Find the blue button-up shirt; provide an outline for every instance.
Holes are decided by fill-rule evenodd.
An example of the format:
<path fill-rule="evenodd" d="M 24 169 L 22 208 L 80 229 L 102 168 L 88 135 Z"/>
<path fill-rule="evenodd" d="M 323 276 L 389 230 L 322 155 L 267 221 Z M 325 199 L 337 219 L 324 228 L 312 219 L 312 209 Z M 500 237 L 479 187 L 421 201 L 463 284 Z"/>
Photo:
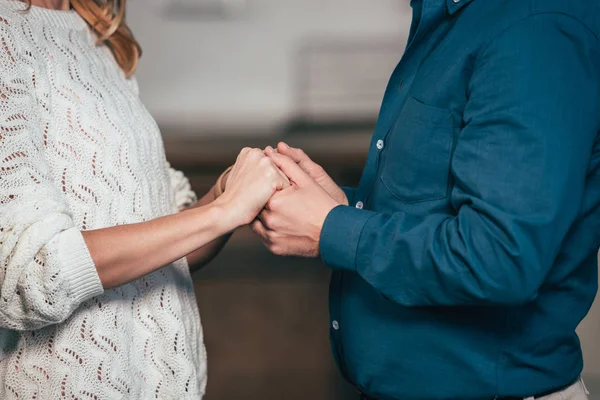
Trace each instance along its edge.
<path fill-rule="evenodd" d="M 575 328 L 589 310 L 597 289 L 597 251 L 600 244 L 600 1 L 592 0 L 413 0 L 414 17 L 408 46 L 389 82 L 359 187 L 346 190 L 351 205 L 334 208 L 325 221 L 320 241 L 322 259 L 333 268 L 330 303 L 332 347 L 344 376 L 366 394 L 383 400 L 492 399 L 496 396 L 528 396 L 561 387 L 576 379 L 582 369 L 582 356 Z"/>

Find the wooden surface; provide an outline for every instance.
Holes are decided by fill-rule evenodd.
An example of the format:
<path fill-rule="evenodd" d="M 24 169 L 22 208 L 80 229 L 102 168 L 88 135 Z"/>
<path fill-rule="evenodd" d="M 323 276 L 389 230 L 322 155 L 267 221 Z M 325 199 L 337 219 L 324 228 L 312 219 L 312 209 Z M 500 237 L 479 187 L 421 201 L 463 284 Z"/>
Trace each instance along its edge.
<path fill-rule="evenodd" d="M 240 150 L 244 147 L 254 147 L 263 148 L 269 145 L 274 146 L 282 140 L 294 147 L 300 147 L 315 160 L 320 160 L 329 164 L 342 164 L 349 167 L 350 161 L 364 158 L 368 149 L 371 136 L 371 132 L 350 132 L 326 133 L 313 132 L 305 134 L 297 134 L 285 136 L 261 137 L 195 137 L 191 136 L 185 137 L 170 135 L 164 136 L 165 149 L 168 157 L 176 165 L 181 168 L 214 167 L 233 162 Z"/>

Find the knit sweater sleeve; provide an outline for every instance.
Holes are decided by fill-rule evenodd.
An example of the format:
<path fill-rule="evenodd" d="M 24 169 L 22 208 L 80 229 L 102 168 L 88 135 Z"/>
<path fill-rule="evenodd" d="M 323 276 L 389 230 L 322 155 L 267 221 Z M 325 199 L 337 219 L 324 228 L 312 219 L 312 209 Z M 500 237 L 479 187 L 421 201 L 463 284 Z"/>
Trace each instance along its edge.
<path fill-rule="evenodd" d="M 53 180 L 45 155 L 49 148 L 56 145 L 45 141 L 48 125 L 43 122 L 43 103 L 36 94 L 36 74 L 38 69 L 30 51 L 25 47 L 25 42 L 14 36 L 9 22 L 0 17 L 0 118 L 0 327 L 16 330 L 33 330 L 64 321 L 84 301 L 104 292 L 93 261 L 80 231 L 74 224 L 73 218 L 61 189 L 61 183 Z"/>
<path fill-rule="evenodd" d="M 181 211 L 194 205 L 197 201 L 197 197 L 194 191 L 192 190 L 191 185 L 187 177 L 180 171 L 174 169 L 167 163 L 168 172 L 171 184 L 171 188 L 174 194 L 175 204 L 178 210 Z"/>

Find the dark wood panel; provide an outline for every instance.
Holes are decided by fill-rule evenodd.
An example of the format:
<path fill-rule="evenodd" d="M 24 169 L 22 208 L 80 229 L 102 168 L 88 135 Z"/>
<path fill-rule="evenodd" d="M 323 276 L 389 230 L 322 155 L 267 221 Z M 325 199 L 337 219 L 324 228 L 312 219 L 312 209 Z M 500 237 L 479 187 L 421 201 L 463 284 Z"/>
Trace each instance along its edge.
<path fill-rule="evenodd" d="M 343 381 L 334 363 L 329 345 L 328 290 L 329 271 L 319 260 L 276 257 L 263 248 L 246 227 L 237 232 L 223 252 L 209 265 L 194 274 L 196 294 L 203 324 L 209 362 L 209 379 L 206 400 L 253 400 L 305 399 L 318 400 L 345 400 L 357 398 L 355 389 Z"/>
<path fill-rule="evenodd" d="M 233 163 L 242 147 L 251 147 L 264 148 L 269 145 L 274 146 L 283 139 L 292 146 L 301 148 L 317 162 L 333 167 L 339 166 L 356 167 L 356 163 L 360 164 L 364 163 L 371 136 L 370 132 L 356 132 L 329 134 L 313 133 L 307 134 L 297 134 L 286 136 L 262 137 L 182 137 L 168 136 L 164 137 L 165 150 L 170 161 L 175 167 L 182 169 L 192 169 L 200 167 L 206 170 L 217 168 Z"/>

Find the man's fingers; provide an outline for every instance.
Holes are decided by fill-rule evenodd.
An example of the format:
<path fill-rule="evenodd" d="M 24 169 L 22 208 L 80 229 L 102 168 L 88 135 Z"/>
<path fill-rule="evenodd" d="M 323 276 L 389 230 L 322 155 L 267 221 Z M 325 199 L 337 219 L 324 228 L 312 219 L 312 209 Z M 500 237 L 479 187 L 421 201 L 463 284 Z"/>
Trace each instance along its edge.
<path fill-rule="evenodd" d="M 276 255 L 285 255 L 281 246 L 274 243 L 269 237 L 269 230 L 262 224 L 260 220 L 256 219 L 250 226 L 252 231 L 260 237 L 263 244 L 270 252 Z"/>
<path fill-rule="evenodd" d="M 300 149 L 293 148 L 283 142 L 280 142 L 277 147 L 276 151 L 279 153 L 287 156 L 294 160 L 295 162 L 300 163 L 304 162 L 305 163 L 311 161 L 309 157 Z"/>
<path fill-rule="evenodd" d="M 260 219 L 255 219 L 250 225 L 251 230 L 258 236 L 264 241 L 262 242 L 268 243 L 268 236 L 266 227 L 263 224 Z"/>
<path fill-rule="evenodd" d="M 269 211 L 265 209 L 258 214 L 257 219 L 258 220 L 260 221 L 264 229 L 265 228 L 267 230 L 273 229 L 269 226 L 268 219 L 269 221 L 268 213 Z"/>
<path fill-rule="evenodd" d="M 277 147 L 274 151 L 287 156 L 291 158 L 307 173 L 312 176 L 317 172 L 317 168 L 320 168 L 318 164 L 317 164 L 301 149 L 291 147 L 284 142 L 280 142 Z"/>
<path fill-rule="evenodd" d="M 270 157 L 275 165 L 288 177 L 290 181 L 294 182 L 297 186 L 303 186 L 307 184 L 310 180 L 310 178 L 307 174 L 294 160 L 287 156 L 277 153 L 273 153 Z"/>

